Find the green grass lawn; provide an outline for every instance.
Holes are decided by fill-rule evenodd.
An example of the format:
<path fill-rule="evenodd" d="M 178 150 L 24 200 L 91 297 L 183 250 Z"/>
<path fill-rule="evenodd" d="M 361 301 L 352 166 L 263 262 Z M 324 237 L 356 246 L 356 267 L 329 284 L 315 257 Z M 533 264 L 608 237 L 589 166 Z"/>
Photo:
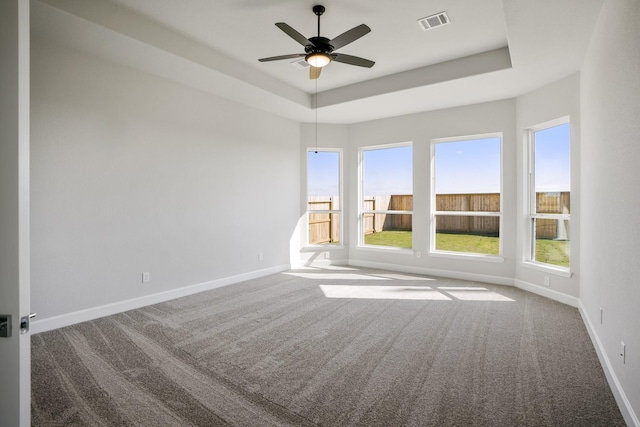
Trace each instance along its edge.
<path fill-rule="evenodd" d="M 561 240 L 536 239 L 536 261 L 555 265 L 565 267 L 569 267 L 570 261 L 569 241 Z"/>
<path fill-rule="evenodd" d="M 462 252 L 495 255 L 499 255 L 499 238 L 495 237 L 461 234 L 436 233 L 436 250 Z M 536 261 L 565 267 L 569 267 L 569 242 L 543 239 L 537 239 L 536 244 Z M 365 244 L 369 245 L 388 246 L 402 248 L 412 248 L 412 231 L 383 231 L 365 235 Z"/>

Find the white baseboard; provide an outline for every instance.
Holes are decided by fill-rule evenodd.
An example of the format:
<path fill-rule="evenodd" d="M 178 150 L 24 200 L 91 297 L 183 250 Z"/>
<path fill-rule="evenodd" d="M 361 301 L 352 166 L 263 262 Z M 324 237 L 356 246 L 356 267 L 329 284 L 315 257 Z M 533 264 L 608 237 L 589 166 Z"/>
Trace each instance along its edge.
<path fill-rule="evenodd" d="M 580 300 L 578 308 L 595 349 L 608 382 L 613 394 L 627 425 L 636 427 L 640 427 L 640 421 L 638 417 L 635 413 L 616 375 L 610 360 L 607 355 L 596 331 Z"/>
<path fill-rule="evenodd" d="M 272 267 L 192 285 L 122 301 L 42 319 L 31 321 L 30 328 L 32 334 L 43 332 L 87 321 L 162 302 L 237 283 L 289 270 L 292 266 L 285 264 Z"/>
<path fill-rule="evenodd" d="M 579 304 L 579 299 L 575 297 L 566 294 L 547 288 L 543 287 L 521 280 L 515 278 L 514 283 L 517 288 L 528 291 L 547 298 L 566 304 L 571 306 L 577 308 Z"/>
<path fill-rule="evenodd" d="M 462 272 L 456 271 L 433 269 L 422 267 L 400 265 L 349 259 L 348 265 L 359 267 L 374 268 L 409 273 L 428 275 L 465 280 L 482 282 L 509 286 L 513 286 L 513 279 L 505 277 Z"/>

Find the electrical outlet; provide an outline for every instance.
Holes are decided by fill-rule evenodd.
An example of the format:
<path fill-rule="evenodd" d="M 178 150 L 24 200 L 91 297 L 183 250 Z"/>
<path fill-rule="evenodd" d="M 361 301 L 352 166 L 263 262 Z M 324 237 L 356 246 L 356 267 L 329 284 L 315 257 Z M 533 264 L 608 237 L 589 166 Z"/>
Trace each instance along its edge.
<path fill-rule="evenodd" d="M 550 280 L 549 276 L 545 276 L 544 279 L 544 284 L 546 287 L 550 287 Z"/>
<path fill-rule="evenodd" d="M 626 345 L 621 340 L 620 355 L 621 359 L 622 357 L 622 363 L 625 364 L 626 362 Z"/>
<path fill-rule="evenodd" d="M 142 283 L 146 283 L 150 282 L 150 272 L 143 272 L 142 275 Z"/>
<path fill-rule="evenodd" d="M 600 324 L 604 323 L 603 322 L 603 309 L 604 308 L 600 307 Z"/>
<path fill-rule="evenodd" d="M 261 252 L 259 252 L 258 257 L 258 258 L 261 262 L 264 258 L 263 253 Z"/>

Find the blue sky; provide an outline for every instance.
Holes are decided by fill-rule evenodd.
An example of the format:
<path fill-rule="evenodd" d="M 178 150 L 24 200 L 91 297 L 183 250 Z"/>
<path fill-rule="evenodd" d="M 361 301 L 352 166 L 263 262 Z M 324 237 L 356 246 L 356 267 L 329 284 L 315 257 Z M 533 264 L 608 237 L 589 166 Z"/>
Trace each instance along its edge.
<path fill-rule="evenodd" d="M 436 194 L 495 193 L 500 192 L 500 140 L 498 137 L 438 143 L 435 149 L 435 160 Z M 412 194 L 413 173 L 412 146 L 404 146 L 382 149 L 368 150 L 363 153 L 364 194 L 368 196 L 397 194 Z M 569 123 L 535 132 L 536 154 L 536 191 L 543 192 L 570 191 L 570 169 Z M 309 195 L 337 196 L 339 189 L 339 154 L 335 152 L 309 152 L 308 170 L 309 184 Z"/>
<path fill-rule="evenodd" d="M 435 143 L 435 180 L 436 194 L 500 193 L 500 138 L 491 138 Z"/>
<path fill-rule="evenodd" d="M 364 151 L 363 156 L 363 192 L 365 196 L 372 196 L 396 194 L 413 194 L 413 177 L 412 146 L 403 146 L 397 147 Z"/>
<path fill-rule="evenodd" d="M 547 192 L 570 191 L 570 127 L 568 123 L 535 132 L 535 181 L 536 192 Z"/>
<path fill-rule="evenodd" d="M 339 196 L 339 152 L 326 152 L 320 151 L 316 152 L 310 151 L 308 154 L 308 196 L 330 196 L 334 197 Z"/>

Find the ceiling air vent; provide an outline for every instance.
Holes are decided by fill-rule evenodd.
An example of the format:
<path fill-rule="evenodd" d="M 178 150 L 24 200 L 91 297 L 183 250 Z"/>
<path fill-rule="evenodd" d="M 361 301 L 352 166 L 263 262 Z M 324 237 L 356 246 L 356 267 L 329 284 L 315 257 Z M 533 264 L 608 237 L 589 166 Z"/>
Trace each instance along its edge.
<path fill-rule="evenodd" d="M 301 58 L 301 59 L 291 62 L 292 63 L 290 64 L 299 69 L 305 69 L 309 68 L 310 65 L 309 64 L 305 59 L 306 58 Z"/>
<path fill-rule="evenodd" d="M 441 12 L 436 14 L 435 14 L 418 20 L 418 23 L 423 31 L 426 31 L 438 27 L 451 23 L 450 22 L 449 18 L 446 12 Z"/>

